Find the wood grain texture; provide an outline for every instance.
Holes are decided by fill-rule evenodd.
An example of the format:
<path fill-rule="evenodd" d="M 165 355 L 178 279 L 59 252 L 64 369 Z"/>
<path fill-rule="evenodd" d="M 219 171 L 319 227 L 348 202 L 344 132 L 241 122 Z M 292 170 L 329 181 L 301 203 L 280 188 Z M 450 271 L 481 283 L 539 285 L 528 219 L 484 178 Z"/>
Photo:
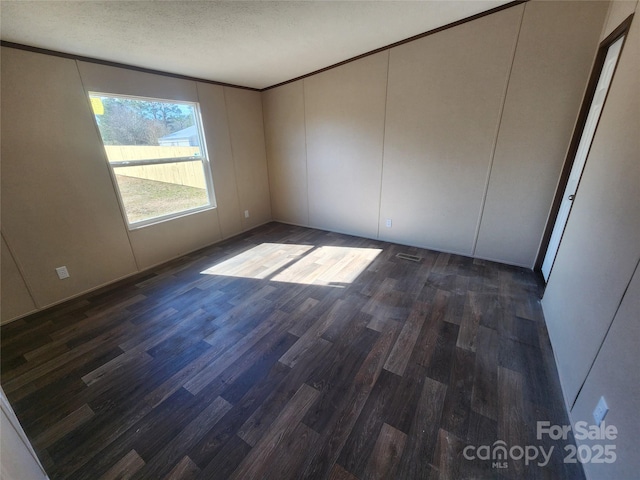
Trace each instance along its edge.
<path fill-rule="evenodd" d="M 385 364 L 384 368 L 395 374 L 402 376 L 408 363 L 416 341 L 420 332 L 428 311 L 428 305 L 423 303 L 416 303 L 405 323 L 391 352 Z"/>
<path fill-rule="evenodd" d="M 313 388 L 303 384 L 263 436 L 235 471 L 232 478 L 236 479 L 255 478 L 265 476 L 269 458 L 280 447 L 280 443 L 291 434 L 303 417 L 306 412 L 317 399 L 319 392 Z"/>
<path fill-rule="evenodd" d="M 2 327 L 2 386 L 51 479 L 133 478 L 138 479 L 344 479 L 387 478 L 410 479 L 449 478 L 584 478 L 581 468 L 554 457 L 547 467 L 510 463 L 507 469 L 496 470 L 488 461 L 464 459 L 464 446 L 491 445 L 499 439 L 514 445 L 536 444 L 536 421 L 567 424 L 551 349 L 538 300 L 539 286 L 532 272 L 489 262 L 316 230 L 272 223 L 93 293 Z M 400 251 L 424 258 L 419 264 L 395 257 Z M 544 439 L 544 446 L 562 452 L 565 443 Z"/>
<path fill-rule="evenodd" d="M 396 471 L 400 462 L 407 435 L 399 430 L 392 427 L 386 423 L 384 423 L 369 459 L 365 472 L 362 478 L 368 480 L 383 480 L 389 478 L 396 478 Z"/>
<path fill-rule="evenodd" d="M 61 438 L 88 420 L 95 414 L 88 405 L 84 404 L 79 408 L 65 417 L 36 437 L 33 442 L 37 447 L 45 448 Z"/>
<path fill-rule="evenodd" d="M 126 480 L 131 479 L 136 472 L 144 465 L 144 462 L 135 450 L 132 450 L 128 453 L 110 469 L 105 474 L 100 477 L 100 480 Z"/>
<path fill-rule="evenodd" d="M 188 480 L 196 478 L 200 470 L 191 459 L 186 455 L 171 471 L 163 480 Z"/>

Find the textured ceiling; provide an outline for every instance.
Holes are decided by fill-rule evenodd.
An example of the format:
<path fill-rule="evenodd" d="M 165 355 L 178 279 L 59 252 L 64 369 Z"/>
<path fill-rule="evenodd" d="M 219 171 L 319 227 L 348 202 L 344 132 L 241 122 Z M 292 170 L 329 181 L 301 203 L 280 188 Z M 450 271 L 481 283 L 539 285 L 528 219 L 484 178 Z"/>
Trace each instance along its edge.
<path fill-rule="evenodd" d="M 6 41 L 216 81 L 257 88 L 264 88 L 317 70 L 353 57 L 507 3 L 507 0 L 374 1 L 59 1 L 2 0 L 0 14 L 0 37 Z"/>

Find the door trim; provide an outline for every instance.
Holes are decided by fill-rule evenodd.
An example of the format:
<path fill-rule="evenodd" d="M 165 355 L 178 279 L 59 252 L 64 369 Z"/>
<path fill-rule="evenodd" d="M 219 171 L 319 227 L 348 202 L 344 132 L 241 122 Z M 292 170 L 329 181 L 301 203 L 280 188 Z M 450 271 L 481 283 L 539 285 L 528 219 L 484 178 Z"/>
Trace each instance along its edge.
<path fill-rule="evenodd" d="M 542 239 L 534 267 L 534 271 L 538 273 L 540 277 L 544 278 L 541 270 L 560 208 L 584 129 L 589 111 L 595 94 L 597 85 L 602 71 L 609 47 L 621 37 L 625 35 L 619 56 L 622 55 L 634 14 L 631 14 L 609 35 L 600 43 L 580 109 L 560 177 Z M 595 131 L 597 131 L 599 119 Z M 613 75 L 615 75 L 616 65 Z"/>

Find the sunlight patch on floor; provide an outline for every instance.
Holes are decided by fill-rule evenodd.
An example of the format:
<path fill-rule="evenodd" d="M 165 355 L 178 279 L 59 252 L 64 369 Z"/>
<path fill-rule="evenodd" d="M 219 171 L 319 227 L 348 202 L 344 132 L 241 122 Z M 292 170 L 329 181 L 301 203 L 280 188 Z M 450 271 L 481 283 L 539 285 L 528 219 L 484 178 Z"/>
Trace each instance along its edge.
<path fill-rule="evenodd" d="M 272 281 L 292 283 L 338 287 L 343 287 L 353 282 L 372 262 L 381 253 L 381 249 L 332 246 L 322 246 L 270 243 L 264 243 L 200 272 L 204 274 L 229 276 L 256 279 L 268 279 Z"/>

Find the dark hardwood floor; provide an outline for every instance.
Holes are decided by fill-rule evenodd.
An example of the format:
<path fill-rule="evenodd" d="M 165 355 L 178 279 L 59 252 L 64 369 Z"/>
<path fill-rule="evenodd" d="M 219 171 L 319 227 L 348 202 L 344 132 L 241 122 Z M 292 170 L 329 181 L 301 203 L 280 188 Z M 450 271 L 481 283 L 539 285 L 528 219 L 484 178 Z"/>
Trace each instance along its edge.
<path fill-rule="evenodd" d="M 148 479 L 341 479 L 584 478 L 580 464 L 564 464 L 566 441 L 537 439 L 536 421 L 568 425 L 551 349 L 539 302 L 540 286 L 532 272 L 480 260 L 287 225 L 272 223 L 118 284 L 2 327 L 1 384 L 51 479 L 143 478 Z M 539 467 L 542 457 L 526 462 L 517 456 L 527 446 L 554 450 L 547 465 Z M 478 459 L 502 444 L 513 453 L 505 463 Z M 417 262 L 397 258 L 397 252 L 423 257 Z"/>

